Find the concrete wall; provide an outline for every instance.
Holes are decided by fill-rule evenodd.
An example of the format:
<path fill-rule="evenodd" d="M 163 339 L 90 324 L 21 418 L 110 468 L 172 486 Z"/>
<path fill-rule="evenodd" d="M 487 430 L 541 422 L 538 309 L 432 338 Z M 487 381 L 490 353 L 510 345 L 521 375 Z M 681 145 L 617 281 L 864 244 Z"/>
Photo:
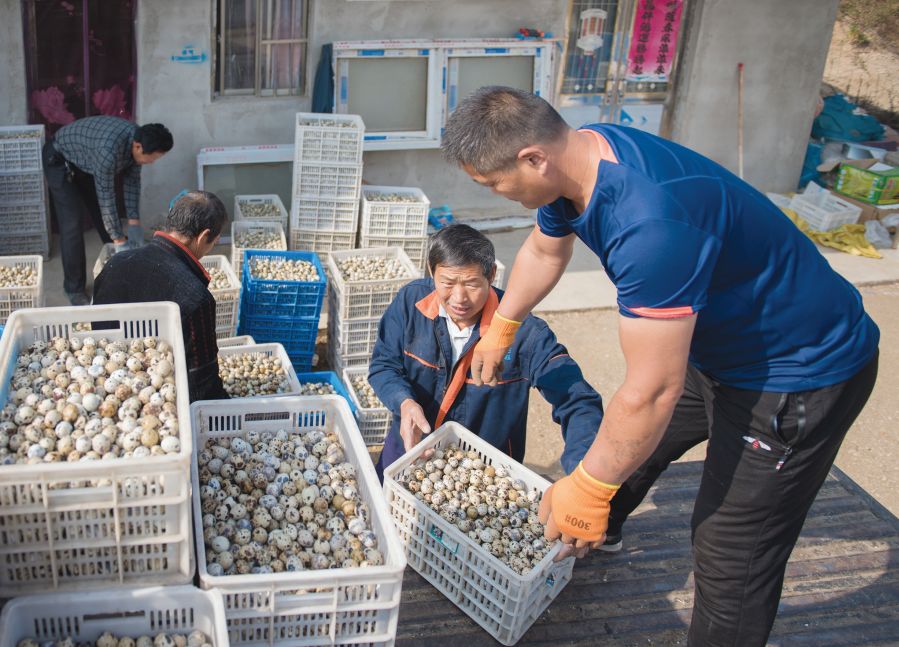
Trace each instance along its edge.
<path fill-rule="evenodd" d="M 25 64 L 24 57 L 22 12 L 20 0 L 0 0 L 0 125 L 17 125 L 26 123 L 27 116 Z"/>
<path fill-rule="evenodd" d="M 763 191 L 793 191 L 798 182 L 835 20 L 838 0 L 687 0 L 687 31 L 670 118 L 671 138 L 708 156 L 736 172 L 738 164 L 737 143 L 737 63 L 744 62 L 744 177 Z"/>
<path fill-rule="evenodd" d="M 211 56 L 212 0 L 141 0 L 138 9 L 138 90 L 137 117 L 140 122 L 159 121 L 172 128 L 176 143 L 173 151 L 159 162 L 143 170 L 142 215 L 147 225 L 159 222 L 169 198 L 186 185 L 196 183 L 195 156 L 201 147 L 293 142 L 293 113 L 310 109 L 312 83 L 322 44 L 338 40 L 401 38 L 509 37 L 522 25 L 534 25 L 556 33 L 564 32 L 566 0 L 470 0 L 406 2 L 401 1 L 349 2 L 345 0 L 312 0 L 310 17 L 309 80 L 306 96 L 287 98 L 245 98 L 211 99 L 211 63 L 189 64 L 171 62 L 171 56 L 189 44 Z M 365 153 L 364 179 L 373 184 L 420 186 L 435 204 L 450 203 L 456 208 L 485 207 L 509 212 L 515 205 L 495 196 L 443 162 L 439 150 Z"/>

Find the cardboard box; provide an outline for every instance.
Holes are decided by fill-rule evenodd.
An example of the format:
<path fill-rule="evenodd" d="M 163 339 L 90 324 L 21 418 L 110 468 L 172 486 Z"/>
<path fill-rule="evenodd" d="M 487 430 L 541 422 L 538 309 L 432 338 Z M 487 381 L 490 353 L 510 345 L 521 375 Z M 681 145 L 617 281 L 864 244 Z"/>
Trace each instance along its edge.
<path fill-rule="evenodd" d="M 876 205 L 841 194 L 839 194 L 842 199 L 862 209 L 858 223 L 862 224 L 870 220 L 877 220 L 883 222 L 887 216 L 894 216 L 899 214 L 899 204 L 889 205 Z M 899 248 L 899 233 L 896 226 L 888 227 L 892 240 L 892 248 L 895 249 Z"/>
<path fill-rule="evenodd" d="M 834 187 L 840 194 L 876 204 L 894 204 L 899 203 L 899 167 L 892 167 L 872 159 L 845 161 L 841 163 L 837 175 Z"/>

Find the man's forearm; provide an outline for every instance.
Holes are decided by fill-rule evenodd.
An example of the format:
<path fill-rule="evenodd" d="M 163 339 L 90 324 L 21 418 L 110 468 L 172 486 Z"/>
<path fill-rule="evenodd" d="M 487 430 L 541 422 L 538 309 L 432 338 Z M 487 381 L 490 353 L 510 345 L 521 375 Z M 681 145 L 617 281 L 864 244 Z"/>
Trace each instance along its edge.
<path fill-rule="evenodd" d="M 515 259 L 505 295 L 499 309 L 501 316 L 517 321 L 522 321 L 531 311 L 552 289 L 561 277 L 570 258 L 570 254 L 566 257 L 549 256 L 541 252 L 530 236 L 522 246 Z"/>
<path fill-rule="evenodd" d="M 619 389 L 608 404 L 598 435 L 582 461 L 588 473 L 603 482 L 616 484 L 624 482 L 650 455 L 658 444 L 672 416 L 677 394 L 663 394 L 656 398 L 636 398 L 623 389 Z"/>

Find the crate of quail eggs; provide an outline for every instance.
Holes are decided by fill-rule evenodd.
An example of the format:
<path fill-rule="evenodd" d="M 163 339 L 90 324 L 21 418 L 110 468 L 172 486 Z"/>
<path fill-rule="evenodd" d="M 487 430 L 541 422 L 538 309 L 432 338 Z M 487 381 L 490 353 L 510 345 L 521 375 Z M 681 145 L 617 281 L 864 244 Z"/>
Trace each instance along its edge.
<path fill-rule="evenodd" d="M 344 382 L 347 387 L 354 406 L 360 433 L 366 445 L 371 446 L 382 445 L 392 420 L 392 415 L 379 399 L 367 379 L 368 366 L 352 368 L 344 368 L 342 374 Z"/>
<path fill-rule="evenodd" d="M 195 534 L 198 538 L 198 568 L 201 587 L 223 591 L 232 646 L 260 640 L 278 645 L 282 630 L 293 635 L 327 635 L 335 618 L 326 611 L 319 619 L 307 609 L 326 600 L 326 608 L 338 617 L 351 610 L 365 615 L 366 623 L 337 623 L 336 645 L 390 632 L 390 619 L 396 622 L 405 557 L 381 494 L 378 479 L 344 399 L 331 395 L 195 403 L 192 409 L 199 447 L 193 472 Z"/>
<path fill-rule="evenodd" d="M 19 309 L 41 307 L 43 298 L 42 281 L 43 261 L 41 255 L 0 256 L 0 325 L 2 325 L 13 311 Z"/>
<path fill-rule="evenodd" d="M 362 188 L 362 202 L 360 226 L 360 235 L 367 236 L 421 237 L 427 235 L 428 216 L 430 201 L 421 189 L 412 187 L 366 186 Z"/>
<path fill-rule="evenodd" d="M 354 164 L 361 164 L 365 128 L 361 116 L 346 114 L 297 113 L 295 133 L 295 159 L 299 162 L 336 162 Z"/>
<path fill-rule="evenodd" d="M 0 618 L 0 647 L 229 647 L 223 599 L 219 591 L 202 591 L 191 586 L 124 588 L 106 591 L 46 594 L 17 598 L 7 603 Z"/>
<path fill-rule="evenodd" d="M 295 394 L 301 394 L 303 389 L 297 378 L 296 373 L 282 344 L 278 343 L 266 343 L 219 349 L 218 359 L 219 373 L 226 391 L 230 397 L 235 398 Z"/>
<path fill-rule="evenodd" d="M 236 195 L 234 205 L 235 220 L 264 221 L 272 221 L 280 223 L 286 232 L 288 225 L 288 215 L 281 199 L 277 194 L 261 194 L 257 195 Z"/>
<path fill-rule="evenodd" d="M 236 330 L 239 311 L 240 289 L 240 282 L 231 266 L 230 261 L 223 255 L 206 255 L 200 261 L 210 277 L 208 288 L 216 302 L 216 336 L 221 339 L 233 336 Z"/>
<path fill-rule="evenodd" d="M 190 579 L 190 553 L 188 468 L 192 449 L 187 382 L 179 308 L 173 303 L 134 304 L 16 310 L 8 319 L 0 349 L 0 475 L 0 532 L 5 538 L 0 561 L 0 597 L 80 587 L 88 575 L 92 587 L 141 581 L 156 584 L 176 584 Z M 74 332 L 77 323 L 91 322 L 92 332 Z M 78 548 L 83 537 L 90 537 L 89 548 Z M 164 502 L 164 520 L 159 518 L 159 502 Z M 152 331 L 155 335 L 129 337 Z"/>
<path fill-rule="evenodd" d="M 245 250 L 250 249 L 281 250 L 287 250 L 287 240 L 285 234 L 284 226 L 279 222 L 259 220 L 233 220 L 231 228 L 231 266 L 238 279 L 242 280 Z"/>
<path fill-rule="evenodd" d="M 560 541 L 548 542 L 538 516 L 539 499 L 551 483 L 458 424 L 451 421 L 425 437 L 423 441 L 384 471 L 384 493 L 405 548 L 408 564 L 503 644 L 514 645 L 571 579 L 574 558 L 553 562 L 561 549 Z M 490 613 L 483 613 L 483 591 L 491 591 Z M 464 582 L 455 574 L 465 572 Z"/>
<path fill-rule="evenodd" d="M 380 317 L 403 286 L 420 276 L 420 272 L 400 247 L 385 247 L 331 252 L 328 258 L 328 271 L 333 289 L 329 306 L 342 320 L 361 318 Z"/>
<path fill-rule="evenodd" d="M 258 250 L 248 250 L 245 257 L 245 275 L 241 306 L 242 313 L 249 317 L 281 317 L 316 318 L 320 315 L 327 283 L 322 265 L 314 252 L 298 251 L 281 252 Z"/>
<path fill-rule="evenodd" d="M 347 403 L 350 407 L 351 411 L 356 412 L 356 405 L 352 400 L 346 387 L 337 372 L 331 371 L 315 371 L 317 372 L 298 373 L 297 378 L 300 385 L 300 395 L 309 396 L 334 395 L 340 395 Z"/>

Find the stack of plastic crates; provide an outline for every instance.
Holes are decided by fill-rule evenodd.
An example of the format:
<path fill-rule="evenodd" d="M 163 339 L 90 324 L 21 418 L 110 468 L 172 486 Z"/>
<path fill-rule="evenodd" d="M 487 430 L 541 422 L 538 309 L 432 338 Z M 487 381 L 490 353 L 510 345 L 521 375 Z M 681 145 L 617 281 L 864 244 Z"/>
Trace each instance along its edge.
<path fill-rule="evenodd" d="M 296 113 L 295 150 L 289 245 L 290 249 L 316 252 L 323 264 L 329 252 L 352 249 L 355 245 L 362 174 L 362 149 L 364 137 L 364 123 L 358 115 Z"/>
<path fill-rule="evenodd" d="M 358 369 L 358 375 L 367 376 L 368 367 L 378 336 L 378 328 L 381 317 L 400 289 L 410 281 L 420 276 L 420 272 L 401 248 L 387 248 L 361 249 L 332 253 L 328 260 L 330 280 L 328 295 L 328 340 L 329 360 L 331 367 L 343 377 L 350 395 L 354 397 L 352 384 L 347 381 L 346 369 Z M 406 273 L 398 278 L 373 278 L 366 280 L 350 280 L 341 272 L 340 263 L 355 257 L 370 257 L 397 260 Z M 382 407 L 377 407 L 378 411 L 369 411 L 354 399 L 355 412 L 367 444 L 381 444 L 390 421 L 390 413 Z"/>
<path fill-rule="evenodd" d="M 257 343 L 277 342 L 283 345 L 297 373 L 311 371 L 319 323 L 326 287 L 325 271 L 317 257 L 313 252 L 285 251 L 246 250 L 244 261 L 244 273 L 241 292 L 239 334 L 252 336 Z M 268 258 L 277 261 L 303 261 L 313 264 L 319 279 L 312 281 L 277 280 L 257 277 L 253 273 L 254 259 Z"/>
<path fill-rule="evenodd" d="M 362 204 L 360 228 L 360 248 L 392 247 L 401 247 L 420 270 L 425 269 L 428 240 L 427 231 L 430 202 L 425 194 L 417 188 L 384 186 L 365 186 L 362 190 Z"/>
<path fill-rule="evenodd" d="M 0 127 L 0 233 L 0 254 L 39 254 L 46 259 L 49 254 L 49 237 L 47 195 L 42 163 L 42 150 L 44 142 L 44 127 L 40 125 Z"/>

